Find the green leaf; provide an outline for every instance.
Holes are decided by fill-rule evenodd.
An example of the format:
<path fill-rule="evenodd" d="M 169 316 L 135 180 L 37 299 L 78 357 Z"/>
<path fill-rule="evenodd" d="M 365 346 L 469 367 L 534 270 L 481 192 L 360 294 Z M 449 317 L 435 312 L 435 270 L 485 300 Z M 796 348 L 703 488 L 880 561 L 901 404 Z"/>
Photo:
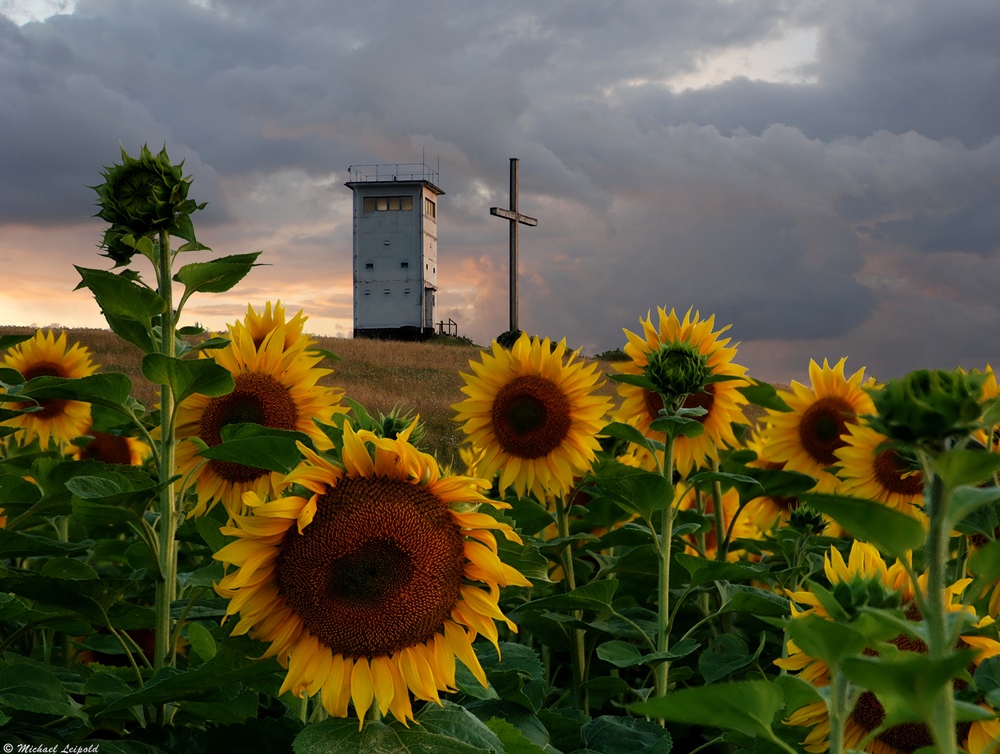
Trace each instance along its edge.
<path fill-rule="evenodd" d="M 839 664 L 844 658 L 861 654 L 871 640 L 865 634 L 849 624 L 823 618 L 814 614 L 808 614 L 790 621 L 788 625 L 788 634 L 803 651 L 811 656 L 821 660 L 831 667 Z"/>
<path fill-rule="evenodd" d="M 0 559 L 37 557 L 49 555 L 68 555 L 83 552 L 93 545 L 93 540 L 63 543 L 53 538 L 27 532 L 14 531 L 0 527 Z"/>
<path fill-rule="evenodd" d="M 173 279 L 185 285 L 184 298 L 195 292 L 220 293 L 228 291 L 243 279 L 255 265 L 254 263 L 261 252 L 233 255 L 214 259 L 207 262 L 198 262 L 185 265 L 178 270 Z"/>
<path fill-rule="evenodd" d="M 888 721 L 893 724 L 909 721 L 930 719 L 939 696 L 950 679 L 958 677 L 974 662 L 978 650 L 958 650 L 941 659 L 911 652 L 893 652 L 891 645 L 877 657 L 862 656 L 845 658 L 842 665 L 845 675 L 857 684 L 874 692 L 885 709 Z"/>
<path fill-rule="evenodd" d="M 985 506 L 990 505 L 1000 500 L 1000 487 L 979 487 L 961 486 L 953 490 L 949 510 L 948 517 L 952 527 L 977 510 Z"/>
<path fill-rule="evenodd" d="M 504 754 L 503 744 L 494 732 L 481 720 L 464 708 L 447 700 L 441 705 L 425 705 L 415 718 L 427 732 L 458 740 L 477 747 L 480 751 Z"/>
<path fill-rule="evenodd" d="M 549 596 L 534 600 L 522 605 L 520 609 L 566 609 L 570 610 L 583 609 L 588 609 L 600 612 L 613 611 L 612 605 L 613 597 L 620 583 L 616 580 L 602 580 L 588 583 L 566 594 Z"/>
<path fill-rule="evenodd" d="M 153 319 L 165 311 L 166 303 L 156 292 L 125 277 L 106 271 L 75 266 L 82 279 L 82 285 L 90 289 L 112 330 L 147 353 L 154 351 L 155 347 L 152 339 Z"/>
<path fill-rule="evenodd" d="M 603 754 L 666 754 L 672 750 L 672 740 L 668 731 L 655 723 L 630 717 L 623 717 L 604 715 L 590 721 L 582 727 L 580 733 L 583 744 L 586 749 Z"/>
<path fill-rule="evenodd" d="M 154 384 L 166 384 L 171 387 L 178 404 L 192 394 L 199 394 L 211 397 L 216 397 L 228 394 L 234 387 L 234 381 L 230 371 L 219 365 L 212 359 L 197 359 L 185 360 L 168 357 L 158 353 L 149 353 L 142 359 L 142 374 Z"/>
<path fill-rule="evenodd" d="M 500 642 L 500 657 L 491 645 L 477 647 L 477 655 L 491 685 L 501 700 L 513 703 L 533 713 L 540 709 L 545 698 L 544 671 L 541 661 L 535 651 L 525 645 L 506 642 Z"/>
<path fill-rule="evenodd" d="M 109 409 L 117 415 L 132 420 L 132 414 L 129 408 L 131 401 L 132 382 L 126 375 L 118 373 L 99 373 L 80 378 L 63 378 L 44 376 L 37 377 L 29 381 L 21 394 L 36 400 L 53 399 L 76 400 L 86 402 Z"/>
<path fill-rule="evenodd" d="M 293 745 L 293 754 L 356 754 L 361 751 L 367 754 L 452 754 L 482 754 L 482 749 L 454 738 L 429 732 L 416 725 L 406 728 L 396 722 L 390 725 L 380 721 L 369 721 L 360 730 L 357 719 L 329 719 L 305 727 L 295 739 Z"/>
<path fill-rule="evenodd" d="M 613 422 L 605 426 L 597 435 L 602 436 L 611 437 L 635 444 L 640 446 L 652 453 L 657 449 L 662 449 L 663 446 L 661 442 L 651 440 L 643 435 L 635 426 L 620 422 Z"/>
<path fill-rule="evenodd" d="M 0 668 L 0 706 L 5 708 L 61 717 L 67 716 L 80 718 L 85 717 L 78 707 L 69 697 L 66 690 L 55 675 L 45 667 L 37 664 L 11 664 Z"/>
<path fill-rule="evenodd" d="M 728 584 L 725 589 L 729 599 L 719 612 L 748 612 L 758 616 L 784 617 L 790 615 L 790 600 L 773 592 L 748 585 L 736 584 Z"/>
<path fill-rule="evenodd" d="M 646 377 L 640 374 L 610 374 L 606 376 L 613 381 L 640 387 L 655 393 L 657 392 L 656 386 Z"/>
<path fill-rule="evenodd" d="M 487 721 L 487 727 L 497 735 L 506 754 L 546 754 L 546 750 L 541 748 L 524 734 L 519 728 L 502 718 L 494 717 Z"/>
<path fill-rule="evenodd" d="M 775 683 L 756 680 L 683 689 L 667 695 L 628 706 L 631 712 L 670 721 L 714 728 L 733 729 L 751 736 L 762 736 L 772 741 L 775 737 L 770 726 L 777 713 L 783 709 L 784 695 L 781 687 Z"/>
<path fill-rule="evenodd" d="M 247 637 L 228 637 L 213 657 L 195 668 L 182 671 L 171 668 L 164 668 L 149 680 L 143 688 L 116 700 L 103 709 L 102 714 L 142 704 L 161 704 L 183 700 L 199 700 L 219 687 L 280 671 L 280 667 L 275 659 L 252 659 L 260 655 L 259 647 Z"/>
<path fill-rule="evenodd" d="M 34 332 L 26 334 L 0 334 L 0 351 L 6 350 L 25 341 L 29 340 L 34 337 L 35 333 Z"/>
<path fill-rule="evenodd" d="M 643 657 L 638 647 L 631 643 L 613 639 L 598 646 L 596 652 L 599 658 L 619 668 L 632 667 L 643 663 Z"/>
<path fill-rule="evenodd" d="M 213 337 L 189 347 L 189 352 L 204 350 L 213 350 L 225 348 L 230 345 L 231 341 L 227 338 L 221 337 Z"/>
<path fill-rule="evenodd" d="M 648 520 L 657 511 L 669 508 L 673 500 L 674 489 L 670 482 L 657 473 L 641 470 L 608 478 L 597 478 L 596 485 L 598 492 L 615 503 L 625 511 L 635 513 Z"/>
<path fill-rule="evenodd" d="M 763 484 L 753 477 L 741 474 L 711 471 L 704 471 L 694 475 L 687 480 L 690 486 L 704 487 L 717 482 L 721 484 L 724 490 L 733 487 L 742 488 L 746 487 L 757 488 L 757 495 L 763 494 L 764 490 Z"/>
<path fill-rule="evenodd" d="M 984 450 L 955 449 L 944 452 L 932 459 L 931 464 L 932 468 L 941 478 L 945 485 L 954 488 L 964 485 L 971 485 L 976 486 L 990 480 L 995 472 L 1000 471 L 1000 454 L 994 453 Z"/>
<path fill-rule="evenodd" d="M 750 379 L 750 385 L 740 386 L 735 388 L 741 393 L 753 404 L 764 408 L 787 413 L 793 409 L 781 398 L 773 385 Z"/>
<path fill-rule="evenodd" d="M 921 546 L 925 537 L 923 526 L 918 520 L 875 501 L 844 496 L 806 493 L 799 498 L 818 512 L 831 516 L 855 538 L 872 543 L 882 550 L 902 559 L 906 558 L 908 552 Z"/>
<path fill-rule="evenodd" d="M 298 465 L 302 457 L 296 445 L 297 440 L 308 444 L 310 438 L 302 432 L 269 428 L 254 423 L 228 424 L 222 428 L 222 443 L 208 448 L 200 452 L 201 457 L 209 459 L 227 461 L 258 469 L 287 473 Z"/>
<path fill-rule="evenodd" d="M 790 675 L 781 675 L 774 680 L 783 691 L 785 700 L 784 711 L 786 717 L 795 711 L 808 704 L 820 701 L 822 698 L 814 685 L 796 676 Z"/>
<path fill-rule="evenodd" d="M 767 568 L 757 564 L 746 562 L 729 562 L 709 560 L 678 551 L 674 556 L 675 561 L 687 570 L 690 575 L 691 587 L 716 581 L 743 581 L 760 580 L 767 572 Z"/>
<path fill-rule="evenodd" d="M 992 541 L 976 550 L 969 559 L 969 567 L 972 573 L 986 581 L 991 582 L 1000 580 L 1000 541 Z"/>
<path fill-rule="evenodd" d="M 698 662 L 699 671 L 708 685 L 723 678 L 734 671 L 744 667 L 752 661 L 746 642 L 734 634 L 719 634 L 699 657 Z"/>
<path fill-rule="evenodd" d="M 218 647 L 216 642 L 209 630 L 199 623 L 190 623 L 187 627 L 187 636 L 193 650 L 203 661 L 207 661 L 213 658 L 218 652 Z"/>
<path fill-rule="evenodd" d="M 699 437 L 704 433 L 705 429 L 703 424 L 695 419 L 691 419 L 680 416 L 662 416 L 650 422 L 650 429 L 653 431 L 665 432 L 674 438 L 680 437 L 693 438 Z"/>
<path fill-rule="evenodd" d="M 75 580 L 90 580 L 99 578 L 97 571 L 89 565 L 81 561 L 70 558 L 61 557 L 59 558 L 51 558 L 45 561 L 39 573 L 44 576 L 60 579 Z"/>

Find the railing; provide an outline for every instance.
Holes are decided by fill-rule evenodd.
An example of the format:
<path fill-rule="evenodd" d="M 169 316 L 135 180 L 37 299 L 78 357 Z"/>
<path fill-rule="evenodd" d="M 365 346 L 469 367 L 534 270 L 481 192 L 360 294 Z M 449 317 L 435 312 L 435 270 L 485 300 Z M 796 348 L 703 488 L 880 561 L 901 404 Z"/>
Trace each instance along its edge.
<path fill-rule="evenodd" d="M 349 166 L 350 182 L 397 181 L 427 181 L 436 184 L 439 180 L 439 173 L 423 163 L 397 163 L 393 164 L 357 165 Z"/>
<path fill-rule="evenodd" d="M 453 320 L 450 317 L 447 322 L 441 321 L 437 325 L 439 335 L 448 335 L 457 337 L 458 331 L 457 323 Z"/>

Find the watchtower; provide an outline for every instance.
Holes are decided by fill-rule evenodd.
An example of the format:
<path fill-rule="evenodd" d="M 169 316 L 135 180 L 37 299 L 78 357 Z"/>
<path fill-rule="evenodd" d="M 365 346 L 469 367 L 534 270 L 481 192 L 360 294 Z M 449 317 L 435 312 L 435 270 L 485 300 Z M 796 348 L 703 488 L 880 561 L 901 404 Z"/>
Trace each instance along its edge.
<path fill-rule="evenodd" d="M 354 337 L 420 339 L 433 334 L 436 314 L 438 197 L 445 194 L 437 185 L 438 174 L 423 163 L 350 166 L 351 180 L 345 184 L 353 191 Z"/>

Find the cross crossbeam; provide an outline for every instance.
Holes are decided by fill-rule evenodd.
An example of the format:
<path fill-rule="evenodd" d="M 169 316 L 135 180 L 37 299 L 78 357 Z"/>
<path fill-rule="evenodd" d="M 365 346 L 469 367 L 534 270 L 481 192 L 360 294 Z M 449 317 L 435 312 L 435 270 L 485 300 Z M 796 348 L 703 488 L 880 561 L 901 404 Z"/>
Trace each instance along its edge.
<path fill-rule="evenodd" d="M 490 214 L 508 220 L 510 227 L 509 231 L 510 311 L 510 325 L 509 330 L 513 332 L 518 330 L 517 266 L 518 246 L 518 226 L 522 224 L 530 226 L 538 226 L 538 219 L 522 214 L 518 211 L 518 158 L 510 158 L 510 209 L 495 207 L 490 207 Z"/>

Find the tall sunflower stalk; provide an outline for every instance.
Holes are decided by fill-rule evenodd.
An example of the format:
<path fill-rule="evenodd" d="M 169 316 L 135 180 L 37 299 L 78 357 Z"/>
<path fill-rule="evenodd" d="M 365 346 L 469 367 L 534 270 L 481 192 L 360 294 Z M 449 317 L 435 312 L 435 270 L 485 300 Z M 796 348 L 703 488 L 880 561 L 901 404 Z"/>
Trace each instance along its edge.
<path fill-rule="evenodd" d="M 138 272 L 130 269 L 119 275 L 106 271 L 78 267 L 85 286 L 91 289 L 111 329 L 144 352 L 142 371 L 147 378 L 160 385 L 159 429 L 151 433 L 140 427 L 147 437 L 155 437 L 154 464 L 160 484 L 155 503 L 157 532 L 147 542 L 156 555 L 158 568 L 155 597 L 155 628 L 154 671 L 174 665 L 174 628 L 170 610 L 177 593 L 177 528 L 182 504 L 174 481 L 176 440 L 174 431 L 178 399 L 191 393 L 224 394 L 233 388 L 232 377 L 210 359 L 180 362 L 185 352 L 195 350 L 180 340 L 177 324 L 185 301 L 196 291 L 221 292 L 229 289 L 249 271 L 257 254 L 239 255 L 183 266 L 175 272 L 174 264 L 180 252 L 209 250 L 196 240 L 190 214 L 204 207 L 187 198 L 191 180 L 182 173 L 183 164 L 173 165 L 164 149 L 154 156 L 145 145 L 136 159 L 121 150 L 122 162 L 104 170 L 104 183 L 92 187 L 98 194 L 99 217 L 110 223 L 100 246 L 118 267 L 128 267 L 136 254 L 146 257 L 152 265 L 156 280 L 155 290 L 143 282 Z M 184 283 L 185 291 L 175 305 L 173 286 L 174 280 Z M 179 237 L 186 242 L 173 250 L 170 238 Z"/>
<path fill-rule="evenodd" d="M 992 419 L 984 419 L 982 398 L 985 375 L 973 373 L 919 370 L 900 380 L 892 380 L 873 396 L 877 415 L 871 418 L 872 426 L 887 436 L 891 442 L 915 454 L 920 464 L 924 480 L 924 505 L 929 521 L 924 548 L 926 560 L 926 591 L 916 588 L 916 598 L 927 627 L 928 656 L 933 661 L 942 662 L 955 653 L 962 622 L 949 619 L 946 590 L 951 531 L 976 505 L 956 506 L 954 493 L 960 489 L 974 487 L 991 480 L 997 467 L 995 455 L 966 449 L 972 431 L 991 428 Z M 947 754 L 957 751 L 955 736 L 956 713 L 952 678 L 947 678 L 936 692 L 932 715 L 928 723 L 938 751 Z"/>

